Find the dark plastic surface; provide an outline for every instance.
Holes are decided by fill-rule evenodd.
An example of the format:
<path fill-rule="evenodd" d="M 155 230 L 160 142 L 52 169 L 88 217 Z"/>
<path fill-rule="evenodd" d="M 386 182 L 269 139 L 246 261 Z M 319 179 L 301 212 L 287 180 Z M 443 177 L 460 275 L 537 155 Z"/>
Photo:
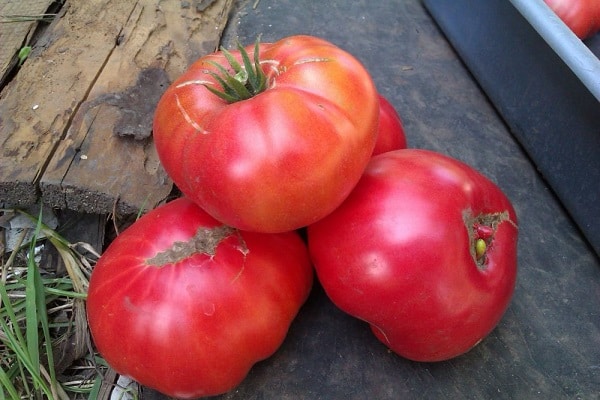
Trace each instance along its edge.
<path fill-rule="evenodd" d="M 496 329 L 472 351 L 461 357 L 442 363 L 417 363 L 406 360 L 392 353 L 372 335 L 366 324 L 345 315 L 332 304 L 318 285 L 294 322 L 282 347 L 269 359 L 257 364 L 240 387 L 216 399 L 342 399 L 346 400 L 451 399 L 598 399 L 600 391 L 600 262 L 564 209 L 455 52 L 419 0 L 329 0 L 249 0 L 239 2 L 223 38 L 225 47 L 233 46 L 237 39 L 250 45 L 260 33 L 263 41 L 274 41 L 288 35 L 304 33 L 320 36 L 346 49 L 362 61 L 370 71 L 381 93 L 389 98 L 403 118 L 410 146 L 435 150 L 462 160 L 479 169 L 499 185 L 511 199 L 520 218 L 519 275 L 512 304 Z M 144 399 L 163 398 L 150 391 L 145 391 Z"/>
<path fill-rule="evenodd" d="M 564 62 L 508 0 L 471 1 L 467 0 L 423 0 L 426 5 L 468 67 L 509 125 L 513 134 L 517 137 L 580 227 L 599 255 L 600 248 L 600 103 Z M 588 43 L 595 54 L 600 54 L 600 42 L 591 38 Z"/>

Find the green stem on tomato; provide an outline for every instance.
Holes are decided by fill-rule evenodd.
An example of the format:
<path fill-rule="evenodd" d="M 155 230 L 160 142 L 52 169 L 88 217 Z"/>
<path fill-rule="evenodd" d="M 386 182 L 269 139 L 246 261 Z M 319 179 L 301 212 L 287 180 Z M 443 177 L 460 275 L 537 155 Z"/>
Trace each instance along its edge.
<path fill-rule="evenodd" d="M 229 103 L 232 103 L 250 98 L 260 93 L 266 89 L 267 85 L 267 79 L 260 65 L 259 52 L 259 39 L 257 38 L 254 48 L 253 61 L 244 47 L 238 42 L 238 47 L 242 60 L 242 64 L 239 63 L 231 53 L 221 46 L 221 50 L 233 72 L 233 73 L 223 66 L 215 62 L 210 62 L 213 66 L 217 68 L 218 72 L 208 71 L 208 74 L 212 76 L 220 85 L 222 89 L 218 89 L 208 84 L 204 85 L 209 91 L 218 96 Z"/>

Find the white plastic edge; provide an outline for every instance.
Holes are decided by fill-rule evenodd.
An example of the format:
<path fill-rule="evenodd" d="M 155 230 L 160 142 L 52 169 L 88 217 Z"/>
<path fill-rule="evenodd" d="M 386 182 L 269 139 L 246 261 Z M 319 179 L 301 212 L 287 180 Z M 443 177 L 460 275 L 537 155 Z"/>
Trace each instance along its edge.
<path fill-rule="evenodd" d="M 566 64 L 596 98 L 600 102 L 600 60 L 590 50 L 560 19 L 546 4 L 543 0 L 510 0 L 513 5 L 533 27 Z"/>

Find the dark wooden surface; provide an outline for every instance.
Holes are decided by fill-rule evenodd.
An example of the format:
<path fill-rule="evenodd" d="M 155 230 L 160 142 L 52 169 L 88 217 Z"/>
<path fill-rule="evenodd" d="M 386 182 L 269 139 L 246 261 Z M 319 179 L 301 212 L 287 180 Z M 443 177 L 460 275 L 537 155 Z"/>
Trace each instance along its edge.
<path fill-rule="evenodd" d="M 318 285 L 301 311 L 281 349 L 271 358 L 256 365 L 242 384 L 232 392 L 215 398 L 223 399 L 600 399 L 600 263 L 555 196 L 473 79 L 419 0 L 369 1 L 249 0 L 238 1 L 222 42 L 231 47 L 238 38 L 244 44 L 253 42 L 259 33 L 264 41 L 273 41 L 288 35 L 304 33 L 320 36 L 333 42 L 357 56 L 371 72 L 379 90 L 391 100 L 403 117 L 410 147 L 433 149 L 462 160 L 479 169 L 498 184 L 512 200 L 520 219 L 519 272 L 515 294 L 511 306 L 498 326 L 482 343 L 464 356 L 442 363 L 414 363 L 393 354 L 374 338 L 365 324 L 347 316 L 333 306 Z M 145 390 L 145 398 L 161 398 L 156 394 Z"/>

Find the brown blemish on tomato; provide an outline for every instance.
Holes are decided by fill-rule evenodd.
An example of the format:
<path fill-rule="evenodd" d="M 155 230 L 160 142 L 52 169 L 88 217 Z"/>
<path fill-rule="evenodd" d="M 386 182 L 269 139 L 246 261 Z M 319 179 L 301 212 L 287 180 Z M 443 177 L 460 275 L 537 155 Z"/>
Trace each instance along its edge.
<path fill-rule="evenodd" d="M 176 263 L 195 254 L 205 254 L 212 257 L 216 254 L 217 248 L 222 241 L 232 235 L 237 235 L 238 239 L 238 249 L 245 257 L 249 251 L 243 239 L 237 230 L 231 227 L 224 225 L 212 228 L 201 227 L 194 236 L 187 241 L 177 241 L 172 244 L 170 248 L 158 253 L 153 257 L 147 260 L 147 265 L 159 267 L 169 264 Z"/>
<path fill-rule="evenodd" d="M 507 222 L 516 227 L 516 224 L 510 218 L 508 211 L 485 214 L 480 214 L 476 216 L 472 216 L 472 211 L 469 209 L 463 212 L 463 220 L 469 236 L 469 250 L 473 259 L 479 270 L 485 270 L 487 266 L 487 252 L 493 244 L 494 238 L 498 228 L 501 223 Z"/>

